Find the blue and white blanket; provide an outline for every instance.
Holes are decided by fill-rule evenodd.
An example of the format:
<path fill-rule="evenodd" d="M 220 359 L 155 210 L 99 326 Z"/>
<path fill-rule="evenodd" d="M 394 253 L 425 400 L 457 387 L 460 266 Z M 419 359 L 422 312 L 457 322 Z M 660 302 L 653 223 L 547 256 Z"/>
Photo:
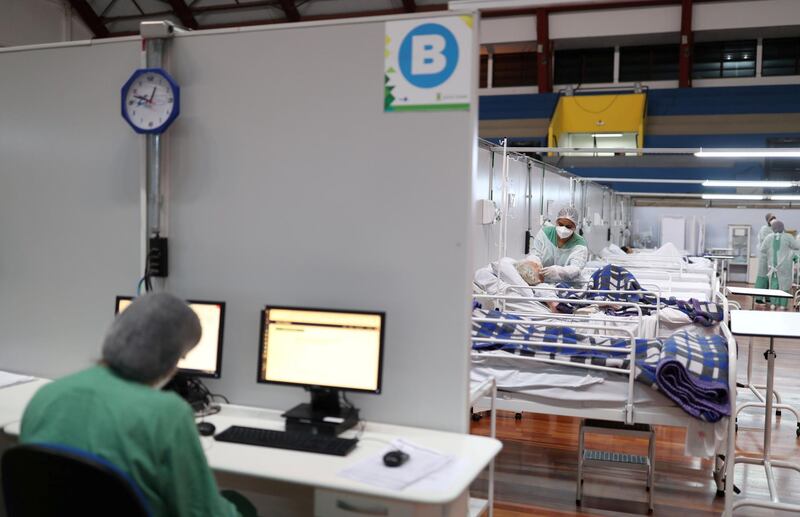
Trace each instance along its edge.
<path fill-rule="evenodd" d="M 728 356 L 727 341 L 720 335 L 702 336 L 680 331 L 665 339 L 635 339 L 635 380 L 659 390 L 690 415 L 708 422 L 716 422 L 731 413 L 730 396 L 728 385 Z M 472 317 L 511 320 L 511 322 L 473 322 L 472 338 L 494 338 L 500 342 L 494 343 L 473 340 L 472 349 L 477 352 L 502 351 L 510 354 L 576 363 L 628 369 L 630 364 L 629 341 L 623 338 L 603 338 L 580 334 L 570 327 L 557 327 L 525 321 L 515 315 L 475 308 Z M 575 344 L 617 348 L 620 352 L 604 350 L 581 350 L 564 347 L 560 344 Z M 511 341 L 543 342 L 548 345 L 534 345 Z"/>
<path fill-rule="evenodd" d="M 647 305 L 657 305 L 659 301 L 655 295 L 647 293 L 632 273 L 623 267 L 615 265 L 607 265 L 593 273 L 586 289 L 578 289 L 570 288 L 569 284 L 559 284 L 555 286 L 563 289 L 556 292 L 558 297 L 574 300 L 587 300 L 641 303 Z M 723 320 L 724 315 L 723 308 L 713 302 L 701 302 L 695 299 L 681 300 L 671 297 L 659 299 L 661 304 L 672 307 L 688 315 L 692 321 L 707 327 L 712 326 Z M 605 313 L 622 316 L 639 314 L 634 308 L 629 306 L 604 307 Z M 572 313 L 583 305 L 564 302 L 556 306 L 559 312 Z M 642 291 L 633 293 L 618 292 L 602 293 L 585 292 L 592 290 L 615 291 Z M 643 314 L 648 314 L 652 311 L 647 308 L 641 308 Z"/>

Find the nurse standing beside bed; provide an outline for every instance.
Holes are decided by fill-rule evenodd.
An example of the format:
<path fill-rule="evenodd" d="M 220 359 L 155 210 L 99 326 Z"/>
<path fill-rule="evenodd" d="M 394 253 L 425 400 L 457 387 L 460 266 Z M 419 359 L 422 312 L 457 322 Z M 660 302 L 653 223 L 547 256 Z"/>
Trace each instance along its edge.
<path fill-rule="evenodd" d="M 532 252 L 528 258 L 536 257 L 543 266 L 542 272 L 545 282 L 551 283 L 564 282 L 574 282 L 580 279 L 580 275 L 588 259 L 588 249 L 585 239 L 575 232 L 579 218 L 579 212 L 573 207 L 564 207 L 559 211 L 555 226 L 546 226 L 541 228 L 534 239 Z"/>

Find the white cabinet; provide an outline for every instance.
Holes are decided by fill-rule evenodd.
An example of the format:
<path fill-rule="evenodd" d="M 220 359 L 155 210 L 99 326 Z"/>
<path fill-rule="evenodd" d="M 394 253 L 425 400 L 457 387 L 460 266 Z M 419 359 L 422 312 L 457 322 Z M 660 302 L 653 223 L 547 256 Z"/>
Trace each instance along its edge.
<path fill-rule="evenodd" d="M 729 262 L 729 281 L 747 282 L 748 278 L 749 266 L 751 251 L 750 247 L 751 225 L 731 224 L 728 227 L 728 243 L 731 250 L 731 254 L 734 258 Z"/>
<path fill-rule="evenodd" d="M 353 494 L 325 489 L 316 489 L 314 496 L 314 517 L 370 517 L 374 516 L 387 517 L 438 517 L 447 516 L 460 517 L 467 516 L 469 512 L 469 499 L 466 492 L 454 501 L 446 505 L 428 504 L 421 504 L 412 502 Z"/>

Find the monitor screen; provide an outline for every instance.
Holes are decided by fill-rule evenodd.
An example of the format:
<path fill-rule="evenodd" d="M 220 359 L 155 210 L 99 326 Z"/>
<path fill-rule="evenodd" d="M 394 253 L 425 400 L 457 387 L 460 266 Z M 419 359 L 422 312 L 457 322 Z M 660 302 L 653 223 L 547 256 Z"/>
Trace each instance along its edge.
<path fill-rule="evenodd" d="M 384 313 L 277 307 L 265 307 L 262 317 L 262 330 L 259 369 L 259 382 L 286 384 L 380 393 Z"/>
<path fill-rule="evenodd" d="M 197 376 L 218 378 L 221 373 L 222 347 L 225 303 L 220 302 L 187 300 L 187 304 L 197 315 L 200 321 L 202 329 L 202 337 L 198 344 L 183 358 L 179 361 L 178 366 L 180 372 Z M 117 296 L 116 314 L 127 308 L 134 300 L 130 297 Z"/>

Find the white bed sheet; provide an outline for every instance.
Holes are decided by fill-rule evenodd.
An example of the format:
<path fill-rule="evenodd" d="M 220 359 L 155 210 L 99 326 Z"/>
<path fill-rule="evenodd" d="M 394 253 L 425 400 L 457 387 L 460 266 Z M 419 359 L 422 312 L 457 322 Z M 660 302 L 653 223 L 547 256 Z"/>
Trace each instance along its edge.
<path fill-rule="evenodd" d="M 476 387 L 492 376 L 497 380 L 498 398 L 508 400 L 519 399 L 576 410 L 578 416 L 581 410 L 595 408 L 622 408 L 627 401 L 628 379 L 627 375 L 522 360 L 504 352 L 481 353 L 479 357 L 473 356 L 470 377 L 471 387 Z M 687 418 L 688 426 L 685 441 L 685 455 L 710 458 L 726 447 L 728 419 L 724 418 L 716 423 L 709 423 L 693 418 Z M 639 382 L 634 382 L 634 406 L 641 408 L 675 408 L 675 404 L 660 392 Z"/>
<path fill-rule="evenodd" d="M 498 390 L 521 393 L 546 400 L 550 403 L 559 402 L 569 402 L 571 407 L 615 407 L 627 400 L 627 377 L 621 374 L 543 363 L 522 359 L 505 352 L 498 351 L 473 355 L 470 381 L 475 386 L 493 376 L 497 382 Z M 634 403 L 652 406 L 670 406 L 675 404 L 655 390 L 639 383 L 634 383 Z"/>

